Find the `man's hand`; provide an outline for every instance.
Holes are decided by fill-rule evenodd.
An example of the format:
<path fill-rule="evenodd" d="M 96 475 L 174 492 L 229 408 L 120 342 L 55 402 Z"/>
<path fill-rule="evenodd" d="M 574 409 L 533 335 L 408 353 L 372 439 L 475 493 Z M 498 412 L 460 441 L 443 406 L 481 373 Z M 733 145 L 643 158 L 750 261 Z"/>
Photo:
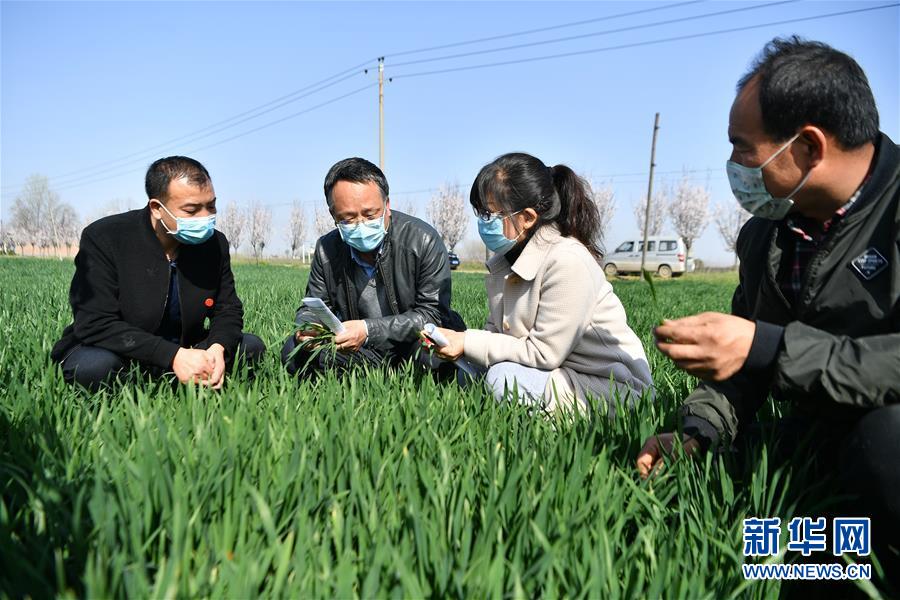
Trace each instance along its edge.
<path fill-rule="evenodd" d="M 742 368 L 749 354 L 756 328 L 755 322 L 731 315 L 712 312 L 707 312 L 696 315 L 674 320 L 664 320 L 663 324 L 655 329 L 656 347 L 675 362 L 677 366 L 700 379 L 716 381 L 722 381 L 728 379 Z"/>
<path fill-rule="evenodd" d="M 225 380 L 225 360 L 224 355 L 225 349 L 221 344 L 215 343 L 210 346 L 205 352 L 213 360 L 214 366 L 213 370 L 209 378 L 201 383 L 217 390 L 222 388 Z"/>
<path fill-rule="evenodd" d="M 651 437 L 646 440 L 636 460 L 636 466 L 640 476 L 644 479 L 657 471 L 662 465 L 665 455 L 671 456 L 674 447 L 677 433 L 663 433 Z M 700 449 L 699 441 L 687 434 L 683 434 L 682 441 L 682 449 L 689 455 L 696 455 Z"/>
<path fill-rule="evenodd" d="M 344 331 L 335 335 L 334 342 L 337 350 L 343 352 L 357 352 L 365 342 L 368 336 L 366 325 L 363 320 L 343 321 Z"/>
<path fill-rule="evenodd" d="M 215 370 L 215 363 L 205 350 L 182 348 L 178 350 L 173 361 L 172 368 L 178 379 L 182 383 L 192 382 L 197 383 L 209 378 Z"/>
<path fill-rule="evenodd" d="M 447 338 L 450 344 L 442 348 L 435 345 L 433 349 L 436 355 L 445 360 L 454 361 L 460 358 L 464 352 L 464 348 L 465 332 L 459 332 L 454 330 L 443 328 L 436 329 Z"/>
<path fill-rule="evenodd" d="M 300 345 L 306 343 L 313 339 L 319 333 L 312 329 L 304 330 L 302 329 L 295 332 L 295 340 L 299 346 Z"/>

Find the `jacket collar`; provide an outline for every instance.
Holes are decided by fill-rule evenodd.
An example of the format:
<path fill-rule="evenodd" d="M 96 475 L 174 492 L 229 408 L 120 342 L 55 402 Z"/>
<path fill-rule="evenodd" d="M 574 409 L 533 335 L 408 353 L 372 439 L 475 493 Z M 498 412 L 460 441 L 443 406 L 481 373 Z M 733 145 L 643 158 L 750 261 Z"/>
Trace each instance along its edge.
<path fill-rule="evenodd" d="M 532 281 L 535 277 L 539 268 L 543 263 L 550 248 L 562 237 L 556 224 L 547 224 L 540 227 L 527 242 L 521 253 L 512 265 L 509 265 L 505 255 L 495 255 L 487 261 L 486 266 L 491 273 L 508 266 L 511 270 L 523 280 Z"/>
<path fill-rule="evenodd" d="M 163 247 L 156 235 L 155 231 L 153 230 L 149 205 L 149 203 L 141 209 L 136 210 L 137 216 L 139 221 L 138 226 L 140 233 L 140 238 L 144 244 L 146 244 L 156 257 L 167 261 Z M 181 255 L 183 248 L 178 251 Z"/>
<path fill-rule="evenodd" d="M 884 194 L 885 189 L 900 175 L 900 150 L 894 142 L 884 133 L 880 133 L 875 143 L 875 151 L 874 163 L 868 180 L 862 189 L 859 197 L 854 203 L 846 217 L 847 221 L 854 221 L 861 217 L 857 216 L 867 213 L 869 208 L 877 203 L 877 199 Z"/>

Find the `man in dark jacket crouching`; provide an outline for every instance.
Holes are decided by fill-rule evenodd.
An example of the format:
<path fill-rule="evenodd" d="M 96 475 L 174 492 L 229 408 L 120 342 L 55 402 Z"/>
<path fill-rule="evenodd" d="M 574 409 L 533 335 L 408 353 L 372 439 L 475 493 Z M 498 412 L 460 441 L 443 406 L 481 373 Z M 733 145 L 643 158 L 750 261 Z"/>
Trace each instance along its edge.
<path fill-rule="evenodd" d="M 243 309 L 235 290 L 226 236 L 215 230 L 216 196 L 208 171 L 198 162 L 186 157 L 176 156 L 156 160 L 147 171 L 145 185 L 149 201 L 144 208 L 100 219 L 84 229 L 75 261 L 76 269 L 69 292 L 74 319 L 52 350 L 50 357 L 61 365 L 65 379 L 95 390 L 134 362 L 154 376 L 173 371 L 179 381 L 197 383 L 217 389 L 222 387 L 226 375 L 239 355 L 252 365 L 266 350 L 259 337 L 242 333 Z"/>
<path fill-rule="evenodd" d="M 837 500 L 842 494 L 853 499 L 840 508 L 849 516 L 871 518 L 871 545 L 887 571 L 896 578 L 900 543 L 900 268 L 900 148 L 880 130 L 876 104 L 864 72 L 852 58 L 824 44 L 794 38 L 773 40 L 739 83 L 727 130 L 733 151 L 726 168 L 736 199 L 754 215 L 741 230 L 737 245 L 741 277 L 732 302 L 732 314 L 708 313 L 667 321 L 655 331 L 657 347 L 683 369 L 705 381 L 682 403 L 682 431 L 649 437 L 636 462 L 642 476 L 648 476 L 677 441 L 686 451 L 747 446 L 742 442 L 759 436 L 755 415 L 770 395 L 791 403 L 792 417 L 773 424 L 775 433 L 789 460 L 803 467 L 813 466 Z M 796 454 L 804 437 L 812 446 Z M 865 535 L 854 538 L 859 549 Z"/>
<path fill-rule="evenodd" d="M 391 210 L 388 184 L 382 170 L 362 158 L 349 158 L 336 163 L 328 172 L 324 186 L 325 198 L 337 229 L 321 237 L 317 243 L 305 296 L 321 299 L 343 324 L 344 330 L 333 338 L 336 351 L 311 352 L 304 344 L 310 341 L 309 332 L 302 330 L 287 339 L 282 350 L 282 359 L 290 374 L 301 372 L 310 375 L 331 367 L 341 372 L 354 365 L 395 365 L 410 358 L 422 366 L 439 369 L 452 377 L 454 365 L 436 361 L 419 351 L 418 334 L 427 323 L 458 330 L 466 329 L 462 319 L 450 309 L 451 280 L 447 251 L 437 231 L 419 219 Z M 317 321 L 302 305 L 297 312 L 297 322 Z"/>

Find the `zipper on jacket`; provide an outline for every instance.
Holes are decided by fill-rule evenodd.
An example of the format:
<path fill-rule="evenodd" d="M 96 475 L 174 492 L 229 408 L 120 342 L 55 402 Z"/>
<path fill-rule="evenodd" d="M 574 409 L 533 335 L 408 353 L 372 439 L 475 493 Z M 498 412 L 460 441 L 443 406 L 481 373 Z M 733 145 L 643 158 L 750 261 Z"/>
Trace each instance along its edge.
<path fill-rule="evenodd" d="M 352 278 L 352 273 L 351 275 L 345 267 L 344 271 L 345 293 L 348 309 L 350 314 L 348 316 L 350 320 L 354 320 L 358 319 L 358 315 L 355 303 L 352 298 L 353 294 L 351 294 Z M 356 293 L 355 287 L 352 292 Z"/>
<path fill-rule="evenodd" d="M 386 235 L 384 252 L 376 258 L 376 273 L 380 274 L 383 283 L 385 287 L 389 302 L 394 315 L 400 315 L 399 307 L 392 281 L 387 280 L 382 262 L 382 256 L 392 256 L 392 250 L 391 235 Z"/>
<path fill-rule="evenodd" d="M 814 273 L 818 271 L 824 258 L 829 254 L 836 242 L 839 233 L 843 227 L 845 221 L 843 217 L 827 234 L 827 239 L 823 239 L 823 243 L 818 247 L 808 265 L 801 284 L 799 303 L 797 310 L 797 315 L 800 316 L 800 310 L 808 308 L 812 299 L 811 293 L 807 298 L 808 289 L 814 277 Z"/>
<path fill-rule="evenodd" d="M 170 261 L 167 266 L 168 268 L 167 274 L 166 293 L 162 311 L 159 319 L 153 331 L 158 331 L 160 327 L 165 316 L 166 311 L 166 307 L 168 303 L 169 295 L 169 291 L 171 287 L 172 266 Z"/>
<path fill-rule="evenodd" d="M 181 321 L 179 341 L 179 346 L 185 347 L 184 338 L 185 340 L 184 313 L 184 308 L 181 299 L 181 284 L 178 280 L 178 270 L 175 266 L 175 275 L 177 287 L 176 293 L 178 294 L 179 306 L 181 317 Z M 168 292 L 167 294 L 167 303 L 168 301 Z M 202 329 L 202 320 L 201 322 L 201 331 Z M 170 271 L 170 278 L 171 276 L 171 269 Z"/>
<path fill-rule="evenodd" d="M 383 268 L 379 259 L 376 263 L 376 272 L 381 278 L 387 294 L 394 315 L 399 315 L 399 308 L 392 287 L 388 282 L 385 276 Z"/>
<path fill-rule="evenodd" d="M 779 267 L 779 263 L 775 263 L 771 260 L 774 250 L 777 246 L 777 241 L 780 234 L 780 228 L 775 225 L 769 238 L 769 243 L 766 255 L 767 257 L 763 279 L 767 281 L 774 291 L 774 295 L 779 299 L 788 313 L 796 315 L 798 307 L 790 302 L 785 296 L 781 288 L 778 277 Z M 753 303 L 758 307 L 758 301 Z M 780 261 L 783 254 L 778 257 Z"/>

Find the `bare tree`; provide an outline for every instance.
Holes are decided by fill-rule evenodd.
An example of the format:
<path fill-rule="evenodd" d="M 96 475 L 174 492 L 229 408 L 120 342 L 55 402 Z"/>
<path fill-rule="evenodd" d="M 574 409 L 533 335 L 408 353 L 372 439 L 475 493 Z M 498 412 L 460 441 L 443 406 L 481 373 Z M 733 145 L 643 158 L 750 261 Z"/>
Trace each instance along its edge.
<path fill-rule="evenodd" d="M 738 262 L 738 258 L 736 252 L 736 244 L 740 230 L 751 216 L 751 214 L 742 208 L 737 202 L 732 201 L 730 202 L 716 204 L 713 213 L 713 219 L 728 251 L 734 253 L 734 265 L 737 266 Z"/>
<path fill-rule="evenodd" d="M 248 216 L 246 211 L 239 206 L 234 202 L 230 202 L 224 211 L 223 218 L 217 221 L 217 227 L 226 237 L 230 245 L 230 249 L 236 254 L 243 240 L 243 236 L 246 230 Z"/>
<path fill-rule="evenodd" d="M 324 236 L 326 234 L 335 229 L 335 224 L 334 219 L 327 208 L 317 207 L 315 211 L 314 228 L 318 237 Z"/>
<path fill-rule="evenodd" d="M 296 258 L 297 254 L 302 248 L 304 241 L 306 226 L 306 216 L 300 201 L 293 204 L 287 231 L 291 258 Z"/>
<path fill-rule="evenodd" d="M 250 208 L 249 219 L 249 240 L 257 263 L 262 255 L 271 233 L 271 211 L 257 202 Z"/>
<path fill-rule="evenodd" d="M 432 224 L 441 236 L 447 249 L 452 252 L 463 236 L 469 221 L 465 200 L 458 184 L 443 184 L 435 196 L 431 198 L 428 208 L 428 214 Z"/>
<path fill-rule="evenodd" d="M 709 204 L 710 198 L 708 190 L 700 186 L 692 186 L 686 177 L 681 180 L 675 191 L 669 207 L 671 221 L 678 235 L 683 239 L 686 249 L 686 261 L 690 258 L 691 250 L 694 243 L 700 236 L 707 226 L 709 221 Z"/>
<path fill-rule="evenodd" d="M 615 212 L 615 197 L 613 189 L 608 184 L 591 184 L 591 191 L 593 200 L 597 208 L 599 215 L 599 223 L 600 243 L 605 238 L 606 232 L 609 225 Z"/>
<path fill-rule="evenodd" d="M 667 189 L 663 188 L 653 196 L 650 208 L 648 227 L 648 236 L 653 236 L 661 234 L 665 225 L 669 202 L 669 193 Z M 633 210 L 639 232 L 642 234 L 644 229 L 645 210 L 645 205 L 646 197 L 638 201 L 633 203 Z"/>

